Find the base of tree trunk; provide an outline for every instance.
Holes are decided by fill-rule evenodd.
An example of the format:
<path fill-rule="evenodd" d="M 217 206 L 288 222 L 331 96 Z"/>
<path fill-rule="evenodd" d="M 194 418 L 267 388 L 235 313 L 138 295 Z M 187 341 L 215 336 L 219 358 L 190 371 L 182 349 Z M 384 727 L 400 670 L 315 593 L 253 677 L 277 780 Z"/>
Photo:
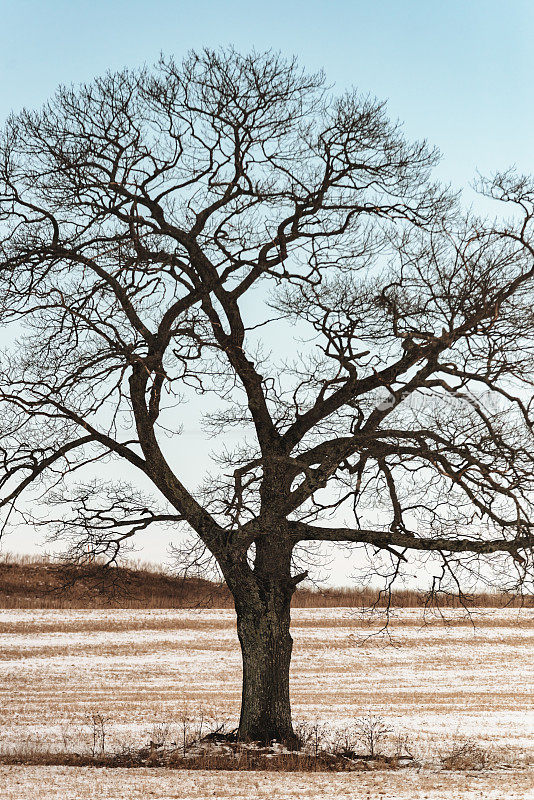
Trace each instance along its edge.
<path fill-rule="evenodd" d="M 267 602 L 259 604 L 255 607 L 237 610 L 238 634 L 241 643 L 243 666 L 243 684 L 241 714 L 238 735 L 240 741 L 255 741 L 266 744 L 276 741 L 294 748 L 299 745 L 292 726 L 289 687 L 289 671 L 293 642 L 289 631 L 290 621 L 290 598 L 278 594 L 274 599 L 271 594 Z"/>

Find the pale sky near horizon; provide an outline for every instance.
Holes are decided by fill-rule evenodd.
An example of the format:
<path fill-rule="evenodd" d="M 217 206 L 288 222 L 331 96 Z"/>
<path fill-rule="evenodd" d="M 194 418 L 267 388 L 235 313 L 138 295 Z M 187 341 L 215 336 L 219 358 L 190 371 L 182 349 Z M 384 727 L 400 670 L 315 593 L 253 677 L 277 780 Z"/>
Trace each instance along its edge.
<path fill-rule="evenodd" d="M 403 120 L 408 138 L 426 138 L 444 153 L 438 175 L 456 188 L 467 187 L 478 171 L 484 175 L 514 165 L 521 171 L 533 172 L 534 99 L 532 89 L 532 56 L 534 41 L 534 2 L 530 0 L 464 0 L 384 0 L 375 3 L 358 0 L 271 0 L 267 3 L 253 3 L 242 0 L 198 0 L 194 2 L 115 0 L 84 2 L 65 0 L 0 0 L 0 125 L 10 112 L 42 104 L 60 83 L 80 83 L 108 70 L 153 63 L 161 52 L 175 55 L 178 60 L 190 49 L 232 44 L 239 50 L 272 48 L 297 57 L 310 70 L 324 68 L 328 80 L 340 89 L 353 85 L 388 102 L 390 116 Z M 3 545 L 8 550 L 25 553 L 36 548 L 29 534 L 16 543 L 11 536 Z M 166 544 L 140 551 L 139 555 L 156 560 L 164 557 Z M 343 582 L 347 570 L 339 559 L 334 566 L 334 581 Z M 468 188 L 464 198 L 471 203 L 474 195 Z"/>

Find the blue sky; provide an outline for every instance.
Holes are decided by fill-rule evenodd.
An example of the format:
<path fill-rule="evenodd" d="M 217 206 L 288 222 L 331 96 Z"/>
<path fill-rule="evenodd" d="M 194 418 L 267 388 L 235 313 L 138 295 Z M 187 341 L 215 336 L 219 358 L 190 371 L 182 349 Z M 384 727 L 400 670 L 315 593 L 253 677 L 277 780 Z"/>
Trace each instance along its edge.
<path fill-rule="evenodd" d="M 325 67 L 328 79 L 341 87 L 353 85 L 389 101 L 390 114 L 404 121 L 410 137 L 424 137 L 439 146 L 445 156 L 439 174 L 459 187 L 470 183 L 477 169 L 484 173 L 516 164 L 521 170 L 530 170 L 533 161 L 532 134 L 534 119 L 531 55 L 534 43 L 534 4 L 529 0 L 446 0 L 383 0 L 379 2 L 356 0 L 275 0 L 263 3 L 240 0 L 154 0 L 150 3 L 138 0 L 4 0 L 0 5 L 2 24 L 0 34 L 0 119 L 4 119 L 11 109 L 41 104 L 59 83 L 83 82 L 108 69 L 154 62 L 160 51 L 180 57 L 187 49 L 231 43 L 240 49 L 279 49 L 288 54 L 297 54 L 309 68 Z"/>
<path fill-rule="evenodd" d="M 151 0 L 91 0 L 2 0 L 0 7 L 0 124 L 12 110 L 40 105 L 60 83 L 86 82 L 106 70 L 152 63 L 162 51 L 180 58 L 188 49 L 231 44 L 241 50 L 270 48 L 298 56 L 302 64 L 312 70 L 324 67 L 328 80 L 341 89 L 351 85 L 389 101 L 389 115 L 403 121 L 409 138 L 426 138 L 441 149 L 443 156 L 438 175 L 458 188 L 468 186 L 479 170 L 483 175 L 515 165 L 522 171 L 532 171 L 534 115 L 532 84 L 532 53 L 534 42 L 534 3 L 530 0 L 384 0 L 377 2 L 357 0 L 272 0 L 263 4 L 241 0 Z M 29 534 L 18 542 L 8 541 L 7 548 L 19 551 L 33 549 Z M 156 559 L 164 554 L 164 541 L 143 554 Z M 466 201 L 471 202 L 474 194 L 467 188 Z"/>

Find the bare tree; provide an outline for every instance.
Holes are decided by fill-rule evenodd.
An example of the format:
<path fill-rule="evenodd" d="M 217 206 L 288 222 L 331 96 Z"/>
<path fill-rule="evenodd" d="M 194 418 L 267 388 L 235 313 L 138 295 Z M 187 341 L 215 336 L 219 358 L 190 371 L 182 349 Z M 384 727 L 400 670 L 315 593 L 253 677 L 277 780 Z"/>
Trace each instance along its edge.
<path fill-rule="evenodd" d="M 379 102 L 354 91 L 333 98 L 321 75 L 311 75 L 273 53 L 243 56 L 231 50 L 191 53 L 181 65 L 163 58 L 156 69 L 110 74 L 78 89 L 63 87 L 43 110 L 10 117 L 0 143 L 0 314 L 11 341 L 1 356 L 2 506 L 51 523 L 67 534 L 78 557 L 103 555 L 111 564 L 126 541 L 157 523 L 188 529 L 199 544 L 192 557 L 213 556 L 234 598 L 243 660 L 241 738 L 293 740 L 289 693 L 291 596 L 307 573 L 294 570 L 294 551 L 318 541 L 351 543 L 365 550 L 388 590 L 413 552 L 440 560 L 433 589 L 450 588 L 488 562 L 519 588 L 532 578 L 533 400 L 533 183 L 509 172 L 481 185 L 482 192 L 509 205 L 511 221 L 498 225 L 461 213 L 457 199 L 430 179 L 438 154 L 424 143 L 408 143 Z M 205 420 L 211 433 L 222 436 L 233 425 L 244 435 L 239 446 L 220 448 L 220 471 L 197 490 L 189 485 L 186 451 L 177 460 L 169 448 L 180 442 L 180 403 L 191 396 L 221 398 Z M 152 500 L 122 482 L 77 481 L 77 472 L 110 458 L 128 463 L 154 485 L 160 500 Z M 309 341 L 294 353 L 268 353 L 270 332 L 281 327 Z M 60 512 L 47 516 L 23 498 L 34 489 Z"/>

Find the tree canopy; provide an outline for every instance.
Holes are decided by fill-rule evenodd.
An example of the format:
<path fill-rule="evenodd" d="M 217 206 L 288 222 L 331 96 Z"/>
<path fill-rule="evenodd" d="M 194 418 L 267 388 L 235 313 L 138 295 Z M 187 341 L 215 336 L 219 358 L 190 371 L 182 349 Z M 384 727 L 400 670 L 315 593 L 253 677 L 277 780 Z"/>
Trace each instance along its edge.
<path fill-rule="evenodd" d="M 353 89 L 335 97 L 321 74 L 306 74 L 297 63 L 270 52 L 244 55 L 228 49 L 189 54 L 181 64 L 164 57 L 155 68 L 109 74 L 81 87 L 62 87 L 40 111 L 25 111 L 8 119 L 0 140 L 0 320 L 14 341 L 3 349 L 0 364 L 0 398 L 3 507 L 52 525 L 69 537 L 74 552 L 116 558 L 122 544 L 156 523 L 184 527 L 197 538 L 190 557 L 214 556 L 236 600 L 238 621 L 263 603 L 276 617 L 305 573 L 291 569 L 293 551 L 314 541 L 353 543 L 366 549 L 377 573 L 386 565 L 386 588 L 400 573 L 410 553 L 427 553 L 440 560 L 433 587 L 454 588 L 462 575 L 478 574 L 481 561 L 492 562 L 509 588 L 528 586 L 532 576 L 533 437 L 532 422 L 534 259 L 532 229 L 534 183 L 510 170 L 480 182 L 480 191 L 502 204 L 507 219 L 488 220 L 462 210 L 459 199 L 431 177 L 439 154 L 424 142 L 408 142 L 399 124 L 388 120 L 384 104 Z M 204 422 L 211 433 L 222 436 L 231 425 L 244 433 L 240 443 L 219 453 L 220 471 L 199 488 L 189 485 L 186 453 L 180 440 L 181 403 L 196 394 L 218 398 Z M 125 483 L 98 480 L 99 460 L 125 460 L 155 486 L 156 500 Z M 280 330 L 305 340 L 294 356 L 276 350 Z M 24 495 L 36 487 L 53 510 L 23 504 Z M 96 477 L 77 483 L 77 471 L 90 465 Z M 183 448 L 178 459 L 168 456 L 175 444 Z M 243 644 L 251 625 L 238 627 Z"/>

